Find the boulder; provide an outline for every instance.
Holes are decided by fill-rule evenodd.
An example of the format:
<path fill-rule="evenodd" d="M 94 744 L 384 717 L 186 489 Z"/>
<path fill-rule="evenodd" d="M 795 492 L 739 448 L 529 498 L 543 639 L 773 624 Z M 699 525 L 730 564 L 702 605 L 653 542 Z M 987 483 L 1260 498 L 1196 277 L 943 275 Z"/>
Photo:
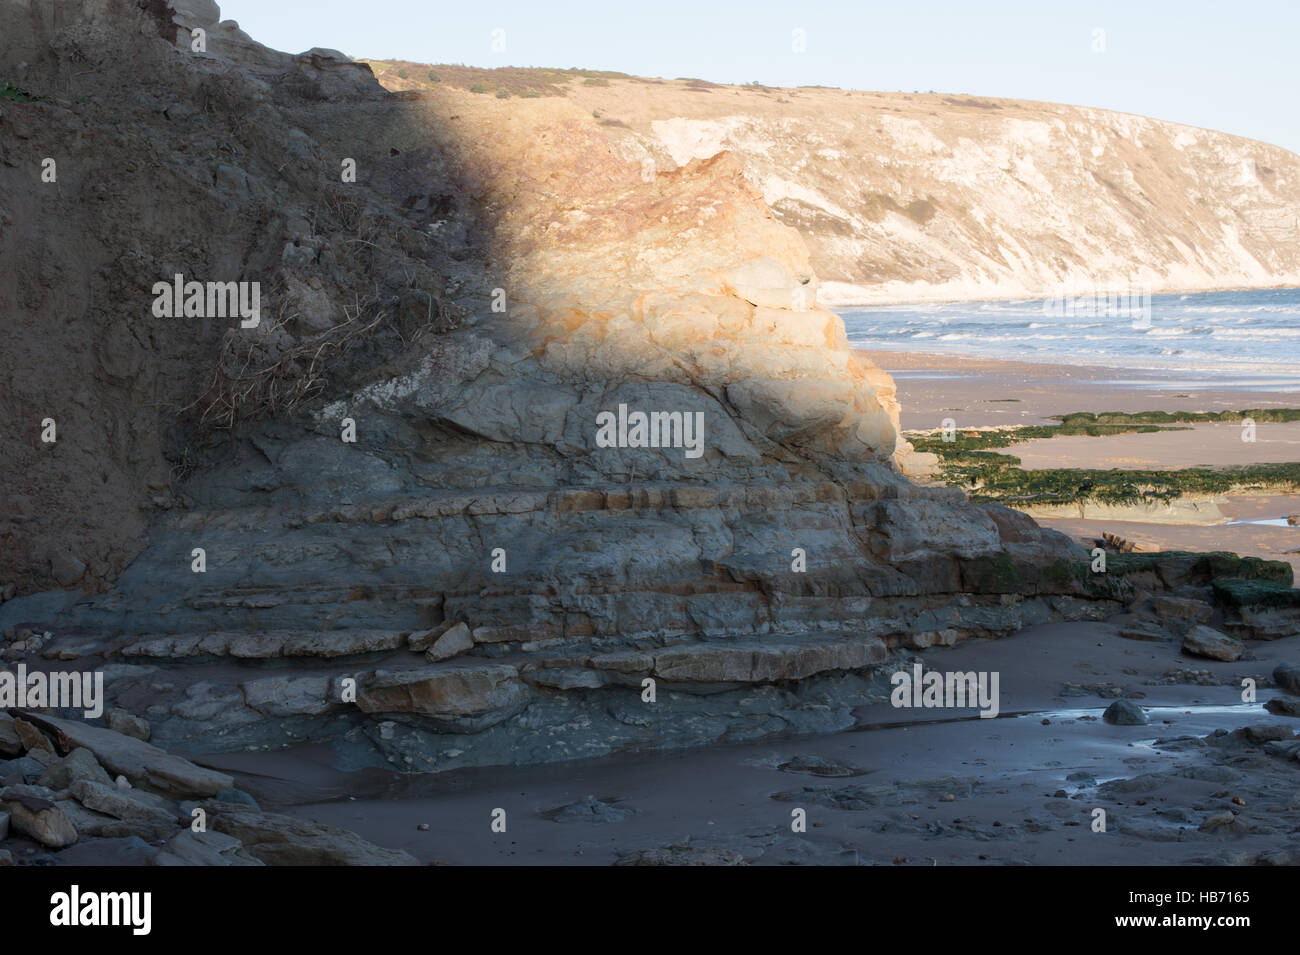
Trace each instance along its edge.
<path fill-rule="evenodd" d="M 66 756 L 52 763 L 38 780 L 38 784 L 57 791 L 71 788 L 78 781 L 85 780 L 106 785 L 111 785 L 110 777 L 95 759 L 93 754 L 87 749 L 79 747 L 74 749 Z"/>
<path fill-rule="evenodd" d="M 1293 717 L 1300 717 L 1300 697 L 1276 697 L 1265 702 L 1265 710 L 1275 715 Z"/>
<path fill-rule="evenodd" d="M 1242 642 L 1204 625 L 1195 625 L 1185 634 L 1181 651 L 1189 655 L 1228 662 L 1237 661 L 1247 649 Z"/>
<path fill-rule="evenodd" d="M 201 767 L 143 741 L 113 731 L 92 726 L 77 721 L 45 716 L 30 716 L 33 721 L 55 734 L 65 748 L 77 746 L 90 750 L 98 762 L 111 773 L 123 775 L 135 785 L 177 795 L 211 795 L 233 786 L 233 779 L 229 775 Z"/>
<path fill-rule="evenodd" d="M 1116 725 L 1145 725 L 1149 723 L 1149 718 L 1141 707 L 1127 699 L 1121 699 L 1113 702 L 1104 710 L 1103 718 L 1106 722 Z"/>
<path fill-rule="evenodd" d="M 1272 674 L 1272 680 L 1276 685 L 1290 693 L 1300 695 L 1300 665 L 1292 663 L 1280 663 L 1275 668 Z"/>
<path fill-rule="evenodd" d="M 50 848 L 62 848 L 74 844 L 78 838 L 78 833 L 59 806 L 50 798 L 54 793 L 43 787 L 19 785 L 7 787 L 0 791 L 0 804 L 10 815 L 10 824 L 15 832 L 25 835 Z"/>
<path fill-rule="evenodd" d="M 136 716 L 123 709 L 117 708 L 108 710 L 106 722 L 110 730 L 144 741 L 148 741 L 151 733 L 149 723 L 144 718 Z"/>
<path fill-rule="evenodd" d="M 173 835 L 152 863 L 159 866 L 262 866 L 262 862 L 246 852 L 238 839 L 220 832 L 196 832 L 186 829 Z"/>
<path fill-rule="evenodd" d="M 521 705 L 529 693 L 520 680 L 517 668 L 506 664 L 484 663 L 480 664 L 443 664 L 393 670 L 375 670 L 363 676 L 359 683 L 357 707 L 366 713 L 409 713 L 436 718 L 451 719 L 499 714 L 504 717 Z"/>
<path fill-rule="evenodd" d="M 21 741 L 16 731 L 13 718 L 6 713 L 0 711 L 0 756 L 6 756 L 10 757 L 19 756 L 24 752 Z"/>
<path fill-rule="evenodd" d="M 179 816 L 177 808 L 161 797 L 139 789 L 119 790 L 114 786 L 80 779 L 71 788 L 73 797 L 85 808 L 125 821 L 138 821 L 163 826 L 176 826 Z"/>
<path fill-rule="evenodd" d="M 419 861 L 407 853 L 373 845 L 352 832 L 286 815 L 239 810 L 209 799 L 204 805 L 209 812 L 209 829 L 238 839 L 249 855 L 267 865 L 317 866 L 324 865 L 364 865 L 409 866 L 420 865 Z"/>
<path fill-rule="evenodd" d="M 426 652 L 426 658 L 432 662 L 436 662 L 456 656 L 469 650 L 474 647 L 474 640 L 469 627 L 464 622 L 458 622 L 449 627 L 444 633 L 433 642 Z"/>

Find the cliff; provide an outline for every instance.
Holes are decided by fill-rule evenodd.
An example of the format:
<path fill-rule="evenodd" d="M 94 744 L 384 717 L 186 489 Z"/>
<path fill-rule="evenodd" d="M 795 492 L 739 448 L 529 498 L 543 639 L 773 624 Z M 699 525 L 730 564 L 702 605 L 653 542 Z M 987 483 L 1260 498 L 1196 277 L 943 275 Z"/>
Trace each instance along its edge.
<path fill-rule="evenodd" d="M 536 95 L 564 101 L 576 116 L 593 118 L 619 155 L 667 170 L 726 151 L 734 156 L 780 221 L 797 229 L 809 245 L 811 266 L 824 282 L 823 300 L 832 304 L 949 299 L 1039 297 L 1070 289 L 1193 290 L 1300 285 L 1300 158 L 1282 148 L 1206 129 L 1087 107 L 962 95 L 883 93 L 820 88 L 735 87 L 690 80 L 650 80 L 613 74 L 588 76 L 528 70 L 492 71 L 375 61 L 383 85 L 440 99 L 460 97 L 468 86 L 482 89 L 465 108 L 488 108 L 495 91 L 514 92 L 513 109 L 526 109 Z"/>

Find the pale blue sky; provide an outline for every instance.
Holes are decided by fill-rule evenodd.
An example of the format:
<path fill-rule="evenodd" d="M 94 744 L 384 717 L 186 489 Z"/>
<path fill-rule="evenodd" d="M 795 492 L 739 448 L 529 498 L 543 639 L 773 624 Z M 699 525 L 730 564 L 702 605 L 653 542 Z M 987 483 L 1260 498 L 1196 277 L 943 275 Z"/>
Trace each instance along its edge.
<path fill-rule="evenodd" d="M 761 81 L 771 85 L 823 85 L 872 90 L 934 91 L 1024 98 L 1109 108 L 1218 129 L 1267 141 L 1300 153 L 1300 50 L 1300 0 L 1258 0 L 1250 3 L 1201 0 L 1091 0 L 1085 3 L 1054 0 L 848 2 L 751 0 L 559 0 L 440 2 L 413 0 L 225 0 L 221 10 L 262 43 L 295 53 L 313 46 L 337 48 L 352 56 L 491 66 L 584 67 L 663 77 L 696 76 L 719 82 Z M 806 32 L 807 52 L 791 51 L 791 32 L 798 27 Z M 504 29 L 506 52 L 493 52 L 492 30 Z M 1093 52 L 1095 29 L 1104 30 L 1105 52 Z"/>

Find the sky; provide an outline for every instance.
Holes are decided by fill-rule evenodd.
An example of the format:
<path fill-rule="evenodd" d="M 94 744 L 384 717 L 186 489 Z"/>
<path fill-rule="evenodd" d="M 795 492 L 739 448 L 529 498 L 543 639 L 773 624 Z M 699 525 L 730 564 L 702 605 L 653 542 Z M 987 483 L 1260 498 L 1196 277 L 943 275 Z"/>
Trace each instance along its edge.
<path fill-rule="evenodd" d="M 848 89 L 958 93 L 1019 98 L 1107 108 L 1234 133 L 1300 151 L 1300 48 L 1300 0 L 1257 0 L 1251 3 L 1198 0 L 1061 0 L 965 2 L 958 0 L 860 0 L 781 2 L 770 0 L 554 0 L 447 2 L 436 0 L 228 0 L 221 5 L 223 19 L 234 19 L 260 43 L 295 53 L 317 46 L 340 50 L 352 57 L 480 66 L 582 67 L 664 78 L 695 77 L 726 83 L 760 82 L 774 86 L 824 85 Z M 802 31 L 804 51 L 795 52 L 795 30 Z"/>

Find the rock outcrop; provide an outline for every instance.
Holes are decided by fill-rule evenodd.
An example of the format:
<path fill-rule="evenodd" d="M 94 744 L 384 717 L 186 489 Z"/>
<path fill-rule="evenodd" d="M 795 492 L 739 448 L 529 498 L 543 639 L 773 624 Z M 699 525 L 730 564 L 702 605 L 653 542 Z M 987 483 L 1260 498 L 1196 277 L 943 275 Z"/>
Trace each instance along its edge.
<path fill-rule="evenodd" d="M 158 746 L 206 751 L 330 741 L 342 764 L 434 770 L 463 765 L 548 760 L 848 726 L 853 706 L 877 692 L 891 650 L 1003 634 L 1046 619 L 1101 617 L 1135 593 L 1122 575 L 1092 575 L 1082 549 L 1005 507 L 970 504 L 957 489 L 915 487 L 905 475 L 925 465 L 900 438 L 892 380 L 848 349 L 840 320 L 817 304 L 818 280 L 800 234 L 778 220 L 733 155 L 722 153 L 650 174 L 567 102 L 425 98 L 384 91 L 365 68 L 326 50 L 294 56 L 264 49 L 200 3 L 181 13 L 109 0 L 46 7 L 7 0 L 0 62 L 28 95 L 4 103 L 0 254 L 31 265 L 5 273 L 0 298 L 20 347 L 4 352 L 2 414 L 22 435 L 1 467 L 9 501 L 0 571 L 20 595 L 0 607 L 0 628 L 34 628 L 40 639 L 15 641 L 5 658 L 104 667 L 112 707 L 148 719 L 151 743 L 93 728 L 56 727 L 113 771 L 165 791 L 172 774 Z M 200 281 L 261 283 L 260 324 L 225 316 L 158 317 L 151 289 L 178 274 Z M 40 184 L 41 157 L 54 155 L 59 181 Z M 208 21 L 207 51 L 194 52 L 188 34 Z M 187 780 L 176 789 L 207 793 L 224 782 Z M 57 441 L 41 441 L 43 418 L 58 423 Z M 80 77 L 84 60 L 98 65 L 92 89 Z M 264 838 L 232 817 L 240 840 Z"/>

